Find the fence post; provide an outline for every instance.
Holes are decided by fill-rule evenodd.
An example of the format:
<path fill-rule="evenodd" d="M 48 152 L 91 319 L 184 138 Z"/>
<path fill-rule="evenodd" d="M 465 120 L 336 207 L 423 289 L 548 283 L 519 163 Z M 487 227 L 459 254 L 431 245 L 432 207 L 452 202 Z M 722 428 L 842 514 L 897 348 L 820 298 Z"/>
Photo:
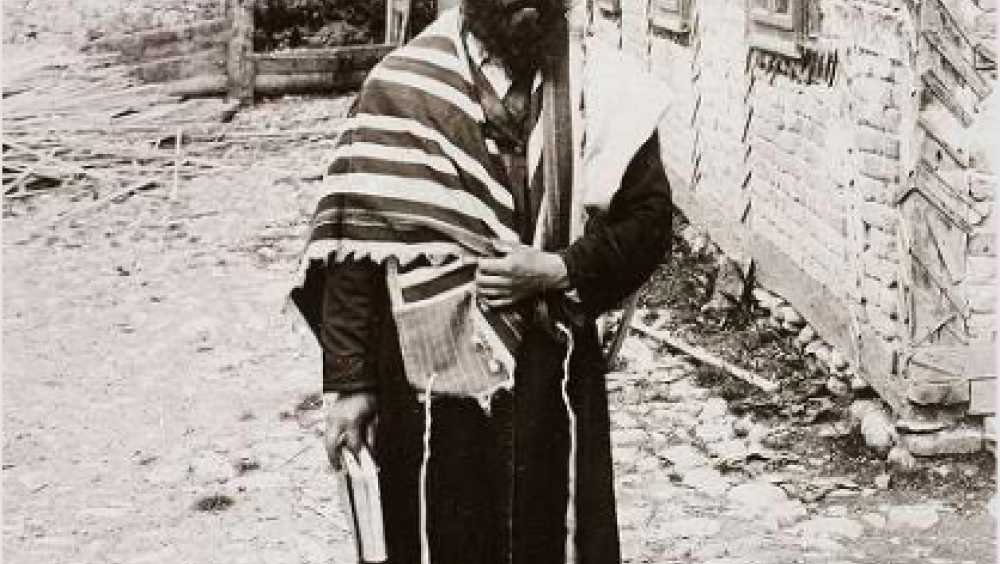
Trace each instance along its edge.
<path fill-rule="evenodd" d="M 406 42 L 407 30 L 409 23 L 412 0 L 387 0 L 386 29 L 385 43 L 392 45 L 401 45 Z"/>
<path fill-rule="evenodd" d="M 438 15 L 452 8 L 456 7 L 460 4 L 460 0 L 438 0 L 437 4 L 438 8 Z"/>
<path fill-rule="evenodd" d="M 227 68 L 228 80 L 228 97 L 238 101 L 244 105 L 252 104 L 254 93 L 254 75 L 253 46 L 254 24 L 253 14 L 254 0 L 229 0 L 229 13 L 231 18 L 232 34 L 229 44 Z"/>

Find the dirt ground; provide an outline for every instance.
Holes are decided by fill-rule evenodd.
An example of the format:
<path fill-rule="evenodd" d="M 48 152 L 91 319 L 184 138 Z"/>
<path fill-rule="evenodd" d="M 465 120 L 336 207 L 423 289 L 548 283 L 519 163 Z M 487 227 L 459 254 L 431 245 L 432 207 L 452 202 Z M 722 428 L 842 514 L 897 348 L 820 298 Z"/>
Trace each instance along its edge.
<path fill-rule="evenodd" d="M 319 389 L 318 360 L 282 317 L 283 298 L 318 184 L 287 173 L 294 167 L 319 168 L 330 139 L 319 135 L 294 154 L 251 142 L 229 156 L 243 168 L 182 182 L 177 188 L 143 191 L 54 229 L 38 233 L 40 221 L 85 203 L 78 195 L 57 191 L 4 205 L 3 422 L 4 557 L 12 563 L 353 563 L 352 545 L 316 432 L 318 412 L 309 396 Z M 897 475 L 888 490 L 873 486 L 873 477 L 886 471 L 885 463 L 849 439 L 818 439 L 812 428 L 790 418 L 752 416 L 751 435 L 772 437 L 768 453 L 754 457 L 743 451 L 737 465 L 726 468 L 708 432 L 749 413 L 725 386 L 647 341 L 632 337 L 625 345 L 626 366 L 611 378 L 620 516 L 626 562 L 711 562 L 716 564 L 816 562 L 977 564 L 995 561 L 992 457 L 926 462 L 914 476 Z M 299 127 L 303 120 L 328 124 L 332 133 L 349 100 L 290 99 L 264 104 L 237 117 L 244 124 L 266 128 Z M 779 476 L 792 476 L 802 485 L 833 476 L 854 482 L 838 494 L 805 501 L 775 488 Z M 676 266 L 691 260 L 681 253 L 661 276 L 681 276 Z M 645 361 L 677 365 L 650 371 Z"/>

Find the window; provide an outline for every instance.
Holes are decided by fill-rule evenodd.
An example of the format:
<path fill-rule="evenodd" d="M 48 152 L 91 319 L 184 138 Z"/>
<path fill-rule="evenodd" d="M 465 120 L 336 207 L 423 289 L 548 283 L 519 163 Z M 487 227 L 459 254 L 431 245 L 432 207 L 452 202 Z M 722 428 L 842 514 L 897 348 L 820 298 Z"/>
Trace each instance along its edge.
<path fill-rule="evenodd" d="M 597 0 L 597 6 L 600 13 L 605 17 L 614 19 L 618 19 L 621 15 L 622 10 L 621 8 L 621 0 Z"/>
<path fill-rule="evenodd" d="M 665 32 L 669 34 L 689 34 L 691 25 L 691 0 L 650 0 L 649 21 L 650 27 L 653 32 Z"/>
<path fill-rule="evenodd" d="M 821 12 L 819 8 L 819 0 L 748 0 L 748 10 L 747 27 L 750 44 L 754 48 L 798 59 L 802 53 L 802 49 L 808 41 L 819 36 L 821 20 Z"/>

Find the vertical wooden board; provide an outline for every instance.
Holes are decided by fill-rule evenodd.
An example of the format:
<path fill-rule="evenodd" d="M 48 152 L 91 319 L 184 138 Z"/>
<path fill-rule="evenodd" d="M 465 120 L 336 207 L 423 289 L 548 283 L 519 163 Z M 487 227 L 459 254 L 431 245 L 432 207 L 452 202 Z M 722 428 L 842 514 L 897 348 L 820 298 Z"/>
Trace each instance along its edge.
<path fill-rule="evenodd" d="M 935 285 L 922 283 L 921 280 L 925 279 L 918 267 L 913 267 L 917 270 L 914 283 L 910 293 L 913 306 L 911 314 L 912 335 L 914 339 L 924 341 L 920 344 L 929 344 L 956 343 L 959 342 L 946 331 L 942 331 L 944 323 L 954 323 L 960 321 L 962 317 L 946 300 L 940 291 Z"/>
<path fill-rule="evenodd" d="M 997 234 L 989 232 L 973 233 L 969 236 L 968 245 L 968 252 L 971 257 L 996 257 Z"/>
<path fill-rule="evenodd" d="M 932 208 L 928 208 L 923 216 L 926 228 L 934 246 L 927 249 L 929 254 L 928 259 L 938 258 L 942 268 L 941 281 L 952 284 L 957 283 L 965 278 L 966 234 L 955 226 Z"/>
<path fill-rule="evenodd" d="M 945 261 L 944 254 L 953 252 L 941 243 L 930 226 L 931 222 L 935 222 L 935 212 L 927 206 L 921 195 L 917 194 L 908 199 L 904 207 L 904 219 L 909 229 L 909 241 L 911 248 L 907 250 L 915 262 L 913 275 L 915 279 L 911 281 L 915 286 L 924 288 L 942 290 L 953 285 L 953 280 Z M 960 268 L 964 271 L 964 266 Z"/>
<path fill-rule="evenodd" d="M 987 379 L 970 380 L 970 400 L 969 413 L 973 415 L 991 415 L 996 413 L 996 405 L 997 401 L 996 392 L 996 378 L 989 378 Z"/>
<path fill-rule="evenodd" d="M 232 34 L 229 45 L 228 56 L 229 97 L 242 103 L 247 104 L 252 102 L 254 94 L 254 77 L 253 42 L 254 29 L 253 8 L 254 4 L 253 0 L 229 0 L 232 4 L 231 12 L 232 26 Z"/>

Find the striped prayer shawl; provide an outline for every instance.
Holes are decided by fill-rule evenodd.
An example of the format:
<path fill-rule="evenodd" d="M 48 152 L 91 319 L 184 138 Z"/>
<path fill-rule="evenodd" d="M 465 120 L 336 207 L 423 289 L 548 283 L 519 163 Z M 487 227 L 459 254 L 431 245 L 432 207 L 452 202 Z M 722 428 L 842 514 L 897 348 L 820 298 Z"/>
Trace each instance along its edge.
<path fill-rule="evenodd" d="M 444 16 L 407 45 L 388 55 L 370 74 L 337 143 L 314 218 L 303 268 L 314 258 L 366 257 L 388 265 L 390 295 L 408 379 L 419 389 L 425 389 L 430 375 L 437 375 L 434 392 L 486 399 L 497 388 L 511 386 L 523 321 L 515 311 L 496 311 L 480 306 L 475 297 L 475 258 L 493 255 L 494 241 L 520 242 L 523 198 L 509 190 L 496 144 L 484 135 L 485 118 L 459 31 L 457 13 Z M 541 190 L 541 134 L 533 132 L 529 139 L 528 164 L 529 190 Z"/>
<path fill-rule="evenodd" d="M 522 322 L 514 313 L 501 313 L 479 307 L 475 294 L 473 261 L 494 254 L 493 241 L 520 241 L 519 233 L 532 232 L 525 218 L 526 196 L 512 191 L 495 143 L 484 134 L 485 117 L 460 31 L 458 10 L 451 10 L 405 46 L 389 54 L 369 75 L 336 144 L 297 279 L 301 285 L 312 262 L 356 257 L 399 267 L 389 286 L 397 289 L 393 305 L 408 377 L 420 389 L 431 374 L 472 360 L 454 349 L 475 349 L 491 375 L 481 382 L 437 382 L 436 388 L 444 393 L 486 397 L 498 387 L 511 385 Z M 570 75 L 573 107 L 586 107 L 586 118 L 574 116 L 575 153 L 582 156 L 574 173 L 574 223 L 583 210 L 606 210 L 635 151 L 655 130 L 668 98 L 663 87 L 647 78 L 638 66 L 594 42 L 580 60 L 582 69 Z M 528 192 L 536 196 L 543 191 L 542 121 L 535 113 L 527 145 Z M 542 205 L 532 235 L 521 242 L 537 245 L 544 239 L 545 209 Z M 459 344 L 450 348 L 438 346 L 449 339 Z M 437 334 L 428 331 L 431 327 L 444 327 Z"/>

